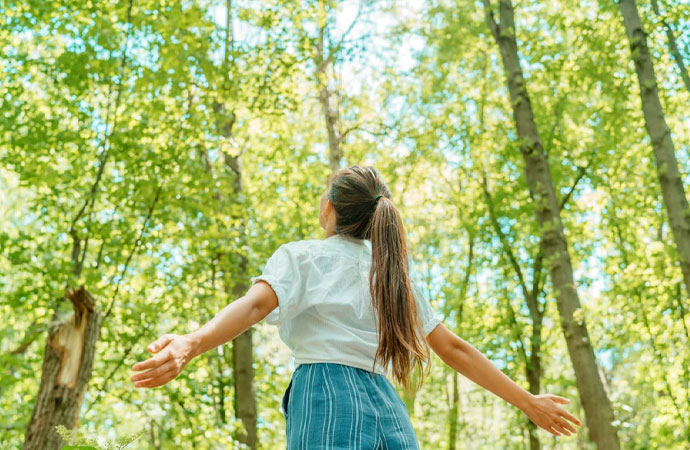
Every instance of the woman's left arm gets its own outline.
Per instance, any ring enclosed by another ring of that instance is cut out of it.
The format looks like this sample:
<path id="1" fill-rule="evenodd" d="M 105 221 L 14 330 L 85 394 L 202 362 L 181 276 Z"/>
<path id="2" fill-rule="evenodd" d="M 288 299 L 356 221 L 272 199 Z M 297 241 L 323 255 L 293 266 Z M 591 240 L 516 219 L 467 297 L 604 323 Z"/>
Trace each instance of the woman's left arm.
<path id="1" fill-rule="evenodd" d="M 501 371 L 487 358 L 473 346 L 450 331 L 441 322 L 427 337 L 430 346 L 446 364 L 479 385 L 520 409 L 537 425 L 557 436 L 564 435 L 569 436 L 577 431 L 573 424 L 580 426 L 581 422 L 571 414 L 559 407 L 556 403 L 567 404 L 570 400 L 551 394 L 545 394 L 533 395 L 521 387 Z"/>
<path id="2" fill-rule="evenodd" d="M 247 294 L 231 303 L 223 309 L 213 318 L 196 331 L 183 335 L 167 334 L 162 336 L 147 347 L 148 351 L 157 355 L 149 359 L 136 364 L 131 368 L 138 372 L 131 377 L 136 387 L 157 387 L 167 383 L 176 377 L 193 358 L 207 351 L 234 339 L 249 328 L 264 318 L 278 306 L 278 299 L 270 285 L 262 280 L 258 281 L 248 290 Z"/>

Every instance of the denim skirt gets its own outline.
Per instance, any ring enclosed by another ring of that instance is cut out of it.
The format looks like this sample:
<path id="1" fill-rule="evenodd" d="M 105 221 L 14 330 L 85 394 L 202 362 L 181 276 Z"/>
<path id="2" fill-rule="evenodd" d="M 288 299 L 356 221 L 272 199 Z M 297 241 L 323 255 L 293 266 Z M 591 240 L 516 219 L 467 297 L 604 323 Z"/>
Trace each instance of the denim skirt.
<path id="1" fill-rule="evenodd" d="M 405 405 L 392 384 L 385 376 L 362 369 L 335 363 L 312 363 L 298 365 L 282 398 L 282 407 L 286 420 L 287 450 L 312 450 L 316 449 L 343 450 L 397 450 L 420 449 Z"/>

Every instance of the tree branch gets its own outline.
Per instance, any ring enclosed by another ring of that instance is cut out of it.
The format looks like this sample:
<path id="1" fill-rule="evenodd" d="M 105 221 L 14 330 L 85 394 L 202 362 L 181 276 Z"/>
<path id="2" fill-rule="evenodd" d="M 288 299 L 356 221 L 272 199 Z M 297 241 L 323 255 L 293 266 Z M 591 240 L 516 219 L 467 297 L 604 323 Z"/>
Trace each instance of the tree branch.
<path id="1" fill-rule="evenodd" d="M 495 19 L 492 7 L 489 0 L 482 0 L 484 7 L 486 22 L 490 30 L 494 37 L 497 41 L 499 37 L 500 28 Z"/>
<path id="2" fill-rule="evenodd" d="M 480 184 L 486 200 L 491 222 L 498 236 L 501 243 L 502 249 L 510 262 L 518 278 L 520 286 L 523 292 L 523 295 L 527 298 L 529 294 L 521 268 L 517 259 L 513 253 L 511 248 L 507 241 L 507 237 L 500 228 L 494 208 L 492 198 L 487 186 L 486 174 L 484 172 Z"/>
<path id="3" fill-rule="evenodd" d="M 155 207 L 160 197 L 160 194 L 162 190 L 162 183 L 157 186 L 157 187 L 154 199 L 150 206 L 138 237 L 134 243 L 130 252 L 126 260 L 117 283 L 116 287 L 108 307 L 103 317 L 103 322 L 109 316 L 120 288 L 123 279 L 133 257 L 141 244 L 149 222 L 152 216 Z"/>

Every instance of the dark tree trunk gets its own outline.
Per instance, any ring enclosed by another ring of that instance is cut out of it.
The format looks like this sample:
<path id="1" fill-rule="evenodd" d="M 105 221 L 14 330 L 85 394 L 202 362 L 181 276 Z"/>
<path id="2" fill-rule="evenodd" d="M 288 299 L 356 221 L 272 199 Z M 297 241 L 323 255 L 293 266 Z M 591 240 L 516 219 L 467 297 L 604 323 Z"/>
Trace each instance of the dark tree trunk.
<path id="1" fill-rule="evenodd" d="M 651 139 L 656 163 L 658 177 L 662 190 L 663 197 L 678 255 L 687 293 L 690 294 L 690 210 L 680 175 L 673 142 L 658 95 L 658 89 L 651 56 L 647 45 L 646 36 L 639 17 L 636 2 L 632 0 L 621 0 L 619 4 L 630 46 L 639 84 L 642 107 L 646 128 Z"/>
<path id="2" fill-rule="evenodd" d="M 233 403 L 236 418 L 242 423 L 244 429 L 235 435 L 235 439 L 244 444 L 253 450 L 257 448 L 257 415 L 255 395 L 253 384 L 254 379 L 252 329 L 251 327 L 232 341 L 232 355 L 234 394 Z M 232 274 L 235 281 L 224 288 L 235 299 L 239 298 L 245 294 L 249 288 L 246 257 L 239 251 L 232 257 L 234 267 L 225 267 L 225 271 Z M 225 168 L 234 178 L 232 195 L 235 200 L 240 201 L 243 197 L 242 171 L 241 156 L 245 149 L 242 149 L 238 155 L 223 154 Z M 213 105 L 213 109 L 219 115 L 217 124 L 220 135 L 227 139 L 231 139 L 236 118 L 234 111 L 226 115 L 226 107 L 224 103 L 219 101 Z M 232 0 L 226 0 L 225 44 L 223 65 L 225 77 L 229 71 L 230 51 L 234 44 L 232 24 Z M 246 248 L 247 243 L 246 239 L 245 220 L 243 213 L 239 212 L 240 216 L 235 216 L 239 221 L 240 248 Z M 222 388 L 220 394 L 224 396 Z"/>
<path id="3" fill-rule="evenodd" d="M 253 353 L 252 328 L 250 328 L 233 340 L 233 351 L 234 385 L 236 416 L 244 424 L 245 432 L 238 434 L 237 439 L 241 442 L 247 445 L 252 449 L 257 449 L 257 432 L 256 428 L 257 418 L 256 404 L 253 385 L 254 378 L 253 361 Z"/>
<path id="4" fill-rule="evenodd" d="M 57 433 L 55 427 L 60 424 L 71 430 L 77 426 L 81 404 L 91 376 L 95 346 L 99 336 L 100 315 L 95 308 L 95 301 L 88 291 L 83 287 L 67 292 L 67 297 L 72 303 L 74 311 L 67 319 L 52 328 L 46 342 L 41 381 L 32 416 L 25 435 L 24 450 L 58 450 L 65 444 Z"/>
<path id="5" fill-rule="evenodd" d="M 233 404 L 236 418 L 242 422 L 244 430 L 236 434 L 236 439 L 253 449 L 257 448 L 257 416 L 256 403 L 253 386 L 254 377 L 253 358 L 252 327 L 232 340 L 232 351 L 234 394 Z M 235 299 L 239 298 L 245 294 L 249 288 L 246 257 L 240 252 L 236 253 L 232 267 L 225 267 L 225 271 L 232 274 L 235 282 L 228 281 L 225 291 Z M 241 155 L 233 156 L 226 153 L 224 157 L 224 163 L 227 170 L 234 177 L 233 190 L 234 199 L 240 200 L 243 196 Z M 219 123 L 221 134 L 226 138 L 231 138 L 233 126 L 235 122 L 235 116 L 231 113 L 225 122 Z M 241 248 L 247 247 L 244 217 L 237 217 L 240 222 L 239 231 Z M 216 103 L 213 109 L 222 116 L 225 107 L 223 103 Z"/>
<path id="6" fill-rule="evenodd" d="M 597 363 L 584 319 L 576 319 L 575 313 L 582 308 L 574 282 L 573 271 L 561 220 L 559 206 L 549 168 L 534 118 L 518 56 L 513 8 L 511 0 L 501 0 L 499 8 L 500 22 L 496 21 L 489 0 L 484 0 L 486 21 L 499 48 L 503 64 L 517 131 L 521 142 L 521 152 L 525 161 L 526 179 L 531 197 L 534 202 L 537 221 L 542 229 L 542 247 L 556 297 L 562 328 L 575 373 L 577 385 L 585 412 L 587 426 L 592 440 L 600 449 L 615 450 L 620 448 L 616 429 L 613 424 L 614 416 L 612 407 L 599 374 Z"/>
<path id="7" fill-rule="evenodd" d="M 234 382 L 235 408 L 236 416 L 244 425 L 244 431 L 238 434 L 237 439 L 252 449 L 257 449 L 257 414 L 255 394 L 253 386 L 254 381 L 252 327 L 235 338 L 232 343 L 232 353 Z M 237 266 L 237 279 L 242 281 L 235 283 L 232 290 L 233 298 L 238 298 L 244 295 L 250 287 L 246 281 L 248 277 L 247 268 L 247 261 L 244 255 L 239 252 L 238 257 L 240 262 Z M 230 157 L 226 155 L 226 164 L 235 171 L 235 179 L 234 190 L 235 198 L 240 198 L 242 194 L 242 169 L 240 156 Z M 241 233 L 240 244 L 243 248 L 246 244 L 245 222 L 242 221 L 240 232 Z"/>

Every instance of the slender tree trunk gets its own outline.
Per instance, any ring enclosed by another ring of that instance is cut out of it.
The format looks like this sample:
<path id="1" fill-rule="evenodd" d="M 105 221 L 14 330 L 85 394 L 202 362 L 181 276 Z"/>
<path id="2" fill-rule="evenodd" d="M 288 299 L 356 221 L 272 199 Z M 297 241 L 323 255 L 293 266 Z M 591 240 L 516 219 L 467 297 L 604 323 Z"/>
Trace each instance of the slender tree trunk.
<path id="1" fill-rule="evenodd" d="M 339 129 L 339 122 L 337 106 L 333 101 L 332 94 L 328 86 L 327 70 L 332 64 L 330 56 L 324 57 L 324 43 L 326 30 L 322 27 L 316 49 L 317 61 L 316 79 L 319 85 L 319 100 L 321 105 L 328 137 L 329 149 L 329 165 L 332 172 L 337 171 L 340 167 L 343 156 L 341 147 L 342 139 Z"/>
<path id="2" fill-rule="evenodd" d="M 96 310 L 95 301 L 89 292 L 83 287 L 67 292 L 67 297 L 72 303 L 74 310 L 70 317 L 53 327 L 50 332 L 46 343 L 42 371 L 41 383 L 32 415 L 25 435 L 24 450 L 36 450 L 59 449 L 65 444 L 57 433 L 55 427 L 62 424 L 71 430 L 77 426 L 81 404 L 91 376 L 94 356 L 95 345 L 99 335 L 100 315 Z"/>
<path id="3" fill-rule="evenodd" d="M 340 144 L 341 143 L 340 134 L 337 125 L 337 112 L 331 102 L 331 94 L 326 84 L 320 88 L 319 96 L 323 111 L 329 140 L 329 164 L 332 171 L 338 170 L 342 156 Z"/>
<path id="4" fill-rule="evenodd" d="M 461 328 L 463 323 L 464 302 L 466 302 L 468 289 L 474 262 L 474 250 L 475 240 L 473 231 L 468 228 L 468 237 L 469 243 L 468 248 L 466 270 L 460 289 L 460 304 L 458 310 L 458 334 L 463 335 Z M 455 450 L 457 438 L 459 402 L 459 397 L 458 374 L 454 371 L 452 375 L 453 377 L 451 403 L 448 420 L 449 424 L 449 450 Z"/>
<path id="5" fill-rule="evenodd" d="M 683 305 L 683 299 L 681 294 L 682 288 L 678 283 L 674 298 L 676 299 L 680 321 L 684 332 L 685 340 L 685 348 L 687 349 L 690 342 L 690 333 L 687 326 L 685 309 Z M 690 364 L 683 364 L 684 383 L 686 390 L 686 402 L 688 407 L 690 407 Z M 688 435 L 688 439 L 690 442 L 690 427 L 687 427 L 686 434 Z"/>
<path id="6" fill-rule="evenodd" d="M 679 50 L 673 30 L 670 25 L 661 14 L 657 0 L 650 0 L 654 11 L 663 25 L 668 41 L 670 52 L 675 61 L 684 84 L 690 94 L 690 76 L 685 65 L 681 54 Z"/>
<path id="7" fill-rule="evenodd" d="M 253 449 L 257 449 L 257 413 L 254 387 L 253 350 L 253 343 L 252 339 L 253 329 L 251 327 L 233 340 L 232 356 L 234 372 L 234 389 L 236 417 L 243 423 L 245 430 L 237 436 L 238 440 Z M 236 298 L 245 294 L 249 286 L 245 283 L 238 283 L 234 292 Z"/>
<path id="8" fill-rule="evenodd" d="M 577 385 L 585 411 L 586 421 L 592 441 L 602 450 L 615 450 L 620 448 L 616 429 L 613 424 L 614 416 L 612 407 L 599 374 L 596 360 L 584 320 L 575 318 L 576 311 L 581 310 L 580 300 L 574 282 L 573 271 L 561 220 L 559 206 L 545 153 L 538 133 L 517 52 L 513 6 L 511 0 L 501 0 L 499 8 L 500 22 L 496 22 L 489 0 L 483 0 L 486 14 L 486 20 L 499 48 L 503 64 L 517 131 L 521 142 L 521 151 L 525 162 L 526 178 L 531 197 L 534 201 L 536 217 L 542 230 L 542 246 L 545 260 L 549 262 L 548 267 L 561 320 L 561 325 L 575 373 Z"/>
<path id="9" fill-rule="evenodd" d="M 257 413 L 254 387 L 252 327 L 232 340 L 231 354 L 220 352 L 215 357 L 218 367 L 217 394 L 218 400 L 216 409 L 220 423 L 227 423 L 227 409 L 225 401 L 226 390 L 229 386 L 222 376 L 222 369 L 224 364 L 231 364 L 233 368 L 233 380 L 234 394 L 232 403 L 236 418 L 242 422 L 244 430 L 236 434 L 234 438 L 253 449 L 257 448 L 258 440 L 256 425 L 257 421 Z M 239 263 L 233 265 L 233 269 L 225 268 L 226 273 L 232 272 L 234 282 L 229 279 L 225 281 L 225 290 L 231 298 L 236 299 L 244 295 L 250 287 L 248 283 L 247 260 L 242 254 L 238 253 Z M 235 198 L 240 198 L 242 194 L 241 167 L 240 156 L 233 156 L 225 154 L 224 159 L 226 167 L 234 175 L 233 192 Z M 240 247 L 246 246 L 245 226 L 242 217 L 240 229 Z M 230 134 L 233 126 L 226 123 L 220 128 Z M 214 106 L 219 112 L 225 109 L 223 105 L 217 102 Z M 217 197 L 222 208 L 223 196 L 218 192 Z M 222 260 L 224 255 L 218 254 L 214 261 Z M 209 165 L 208 170 L 212 170 Z"/>
<path id="10" fill-rule="evenodd" d="M 257 449 L 257 414 L 255 394 L 253 384 L 254 379 L 253 358 L 253 346 L 252 337 L 253 327 L 251 327 L 235 338 L 232 343 L 232 356 L 234 372 L 234 388 L 236 417 L 243 423 L 245 431 L 238 434 L 238 440 L 253 449 Z M 239 298 L 245 294 L 249 288 L 246 257 L 238 251 L 239 262 L 236 267 L 237 280 L 242 280 L 234 283 L 232 291 L 233 298 Z M 235 174 L 235 180 L 233 191 L 235 198 L 243 198 L 241 155 L 235 156 L 225 155 L 226 164 Z M 246 247 L 246 232 L 243 218 L 240 227 L 240 247 Z"/>
<path id="11" fill-rule="evenodd" d="M 449 436 L 448 441 L 449 443 L 448 450 L 455 450 L 456 448 L 458 421 L 459 394 L 458 379 L 458 373 L 453 370 L 452 377 L 452 392 L 451 403 L 449 411 Z"/>
<path id="12" fill-rule="evenodd" d="M 658 176 L 678 255 L 685 285 L 686 292 L 690 294 L 690 210 L 680 175 L 670 130 L 666 122 L 658 94 L 658 89 L 651 56 L 647 45 L 646 38 L 638 13 L 636 2 L 632 0 L 620 0 L 619 6 L 624 22 L 638 79 L 643 113 L 647 130 L 652 142 Z"/>
<path id="13" fill-rule="evenodd" d="M 517 277 L 523 297 L 528 309 L 532 326 L 532 333 L 530 337 L 530 352 L 529 357 L 524 347 L 520 344 L 521 355 L 525 365 L 525 373 L 529 386 L 529 392 L 535 395 L 540 394 L 540 382 L 542 371 L 541 349 L 542 343 L 542 333 L 544 313 L 544 305 L 538 301 L 543 291 L 542 275 L 543 269 L 543 249 L 541 243 L 532 267 L 532 280 L 531 287 L 528 286 L 517 258 L 511 248 L 508 237 L 502 230 L 495 211 L 492 197 L 489 191 L 485 175 L 483 175 L 480 185 L 485 198 L 492 225 L 501 242 L 501 250 L 505 255 Z M 531 420 L 527 420 L 527 428 L 531 450 L 540 450 L 540 443 L 537 433 L 537 427 Z M 518 328 L 518 322 L 514 319 L 515 312 L 508 301 L 509 312 L 517 338 L 522 343 L 522 334 Z M 581 168 L 579 174 L 569 192 L 573 192 L 585 172 L 585 168 Z M 564 197 L 559 206 L 559 211 L 561 211 L 570 197 L 569 193 Z"/>
<path id="14" fill-rule="evenodd" d="M 233 340 L 233 350 L 232 354 L 234 371 L 234 385 L 236 416 L 244 425 L 244 431 L 238 434 L 237 439 L 241 442 L 247 445 L 252 449 L 257 449 L 257 428 L 256 430 L 257 416 L 255 394 L 253 380 L 254 382 L 252 328 L 249 329 Z"/>
<path id="15" fill-rule="evenodd" d="M 531 339 L 530 352 L 530 358 L 525 367 L 526 375 L 528 382 L 529 392 L 535 395 L 540 394 L 541 364 L 541 318 L 538 322 L 533 319 L 533 331 Z M 537 426 L 530 420 L 528 420 L 528 428 L 530 447 L 531 450 L 540 450 L 541 447 L 537 432 Z"/>
<path id="16" fill-rule="evenodd" d="M 246 445 L 251 449 L 257 449 L 257 414 L 255 394 L 253 384 L 254 379 L 252 329 L 251 327 L 232 341 L 232 354 L 234 395 L 233 402 L 236 418 L 243 424 L 243 430 L 236 434 L 235 439 Z M 232 273 L 235 280 L 231 285 L 226 285 L 226 291 L 235 299 L 244 295 L 249 288 L 246 257 L 240 251 L 234 256 L 238 263 L 233 263 L 234 267 L 226 267 L 227 273 Z M 225 168 L 234 175 L 233 192 L 234 199 L 242 200 L 243 193 L 241 155 L 244 149 L 237 156 L 223 153 Z M 214 111 L 219 115 L 217 124 L 220 135 L 227 139 L 231 139 L 236 118 L 233 110 L 227 113 L 225 103 L 218 101 L 213 104 Z M 232 0 L 226 0 L 225 40 L 223 65 L 224 71 L 223 76 L 227 78 L 229 71 L 230 52 L 234 44 L 232 24 Z M 246 239 L 245 218 L 243 214 L 239 219 L 240 248 L 246 247 Z"/>
<path id="17" fill-rule="evenodd" d="M 236 418 L 242 422 L 244 430 L 237 433 L 235 438 L 253 449 L 257 448 L 257 413 L 254 387 L 253 352 L 252 332 L 253 326 L 232 340 L 232 357 L 234 391 L 233 404 Z M 234 299 L 242 297 L 249 288 L 246 257 L 240 251 L 229 258 L 225 256 L 222 260 L 231 261 L 224 270 L 228 274 L 233 274 L 225 282 L 225 291 Z M 243 199 L 241 155 L 231 155 L 223 154 L 225 166 L 230 175 L 234 177 L 232 194 L 234 199 Z M 217 124 L 221 135 L 229 140 L 232 136 L 232 131 L 236 116 L 232 113 L 224 117 L 225 105 L 217 101 L 213 106 L 220 120 Z M 226 385 L 221 378 L 219 382 L 219 415 L 222 422 L 226 419 L 224 398 Z M 234 217 L 239 220 L 240 248 L 247 247 L 244 217 Z M 223 204 L 223 196 L 218 193 L 219 205 Z"/>
<path id="18" fill-rule="evenodd" d="M 650 320 L 645 307 L 644 296 L 644 288 L 639 285 L 635 285 L 629 290 L 633 298 L 637 301 L 638 307 L 635 308 L 635 312 L 641 316 L 643 324 L 649 336 L 649 343 L 652 349 L 658 367 L 664 367 L 663 353 L 659 350 L 657 343 L 657 338 L 650 325 Z M 680 397 L 674 394 L 667 372 L 663 370 L 662 375 L 666 391 L 666 394 L 676 410 L 676 417 L 679 422 L 684 425 L 686 421 L 682 413 L 682 407 L 678 404 Z M 615 241 L 616 247 L 621 256 L 623 265 L 622 269 L 627 268 L 631 262 L 625 246 L 622 233 L 618 224 L 614 221 L 614 227 L 616 231 L 616 237 Z M 690 443 L 690 427 L 684 426 L 686 438 Z M 677 284 L 680 295 L 681 286 Z M 616 210 L 614 202 L 612 210 Z"/>

